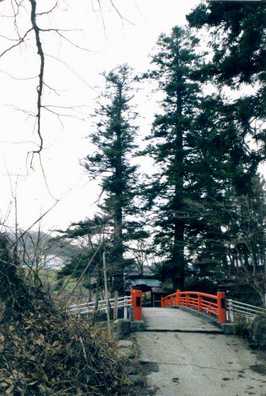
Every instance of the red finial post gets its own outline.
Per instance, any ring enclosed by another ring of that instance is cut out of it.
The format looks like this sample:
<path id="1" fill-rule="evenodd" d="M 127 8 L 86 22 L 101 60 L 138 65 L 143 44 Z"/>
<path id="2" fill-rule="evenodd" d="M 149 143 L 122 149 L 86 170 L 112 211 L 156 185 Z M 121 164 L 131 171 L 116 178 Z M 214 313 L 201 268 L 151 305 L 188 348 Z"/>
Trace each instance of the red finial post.
<path id="1" fill-rule="evenodd" d="M 223 292 L 217 292 L 217 318 L 220 324 L 221 324 L 225 323 L 226 319 L 225 301 L 225 293 Z"/>
<path id="2" fill-rule="evenodd" d="M 132 304 L 133 316 L 134 320 L 138 320 L 137 321 L 142 319 L 142 308 L 141 303 L 142 291 L 136 289 L 132 289 L 131 292 L 131 298 Z"/>

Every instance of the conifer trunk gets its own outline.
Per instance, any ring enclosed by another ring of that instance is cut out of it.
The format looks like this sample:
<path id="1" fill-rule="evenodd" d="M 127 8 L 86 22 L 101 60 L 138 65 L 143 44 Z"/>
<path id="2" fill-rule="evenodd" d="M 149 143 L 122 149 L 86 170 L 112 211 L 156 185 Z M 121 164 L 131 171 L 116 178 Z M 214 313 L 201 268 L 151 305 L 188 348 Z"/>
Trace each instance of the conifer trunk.
<path id="1" fill-rule="evenodd" d="M 180 121 L 182 117 L 182 96 L 180 88 L 182 84 L 182 76 L 178 72 L 178 81 L 176 93 L 176 114 L 175 137 L 175 157 L 174 161 L 175 177 L 175 192 L 173 209 L 175 214 L 174 231 L 174 242 L 172 262 L 172 266 L 173 272 L 171 273 L 172 277 L 172 281 L 174 289 L 178 288 L 183 289 L 184 287 L 185 276 L 184 241 L 184 234 L 185 226 L 183 218 L 183 195 L 184 183 L 183 170 L 184 166 L 183 161 L 184 161 L 183 142 L 183 130 Z M 179 68 L 179 55 L 177 50 L 177 68 Z"/>
<path id="2" fill-rule="evenodd" d="M 123 221 L 123 213 L 122 209 L 123 205 L 122 186 L 123 177 L 122 162 L 122 150 L 121 131 L 121 127 L 122 119 L 121 121 L 122 101 L 122 89 L 121 85 L 118 85 L 118 100 L 117 123 L 117 127 L 115 131 L 116 135 L 116 160 L 115 177 L 117 182 L 116 187 L 115 195 L 114 218 L 115 223 L 114 226 L 114 234 L 115 254 L 114 254 L 116 262 L 114 267 L 115 269 L 113 287 L 114 291 L 118 291 L 119 295 L 124 295 L 124 280 L 123 274 L 124 270 L 123 265 L 123 237 L 122 233 Z"/>

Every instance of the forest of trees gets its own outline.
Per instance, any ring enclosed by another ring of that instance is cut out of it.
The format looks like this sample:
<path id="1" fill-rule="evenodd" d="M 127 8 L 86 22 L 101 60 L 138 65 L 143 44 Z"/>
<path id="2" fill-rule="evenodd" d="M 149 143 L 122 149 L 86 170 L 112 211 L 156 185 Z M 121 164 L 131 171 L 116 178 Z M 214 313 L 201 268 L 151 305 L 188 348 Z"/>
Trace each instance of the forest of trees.
<path id="1" fill-rule="evenodd" d="M 133 273 L 143 276 L 147 266 L 161 284 L 160 294 L 167 294 L 178 289 L 200 290 L 214 293 L 222 289 L 228 292 L 227 296 L 258 305 L 266 305 L 266 186 L 263 171 L 266 157 L 266 1 L 203 1 L 187 16 L 187 26 L 174 26 L 170 32 L 161 34 L 152 52 L 150 67 L 137 74 L 130 65 L 123 64 L 104 74 L 104 91 L 95 102 L 93 115 L 88 116 L 88 152 L 81 161 L 82 170 L 94 187 L 97 185 L 100 191 L 94 215 L 71 224 L 66 230 L 58 229 L 52 234 L 41 230 L 41 220 L 57 206 L 58 200 L 27 228 L 19 228 L 18 202 L 15 190 L 10 189 L 14 206 L 14 227 L 9 227 L 5 218 L 0 220 L 0 395 L 138 395 L 147 383 L 133 373 L 149 372 L 138 361 L 138 347 L 131 341 L 130 355 L 123 353 L 120 357 L 111 334 L 117 323 L 111 326 L 109 296 L 111 292 L 117 309 L 117 297 L 129 291 L 125 278 Z M 47 111 L 61 122 L 61 109 L 68 110 L 61 102 L 59 106 L 44 104 L 51 93 L 59 96 L 57 91 L 46 82 L 46 65 L 49 51 L 42 37 L 53 34 L 79 51 L 87 50 L 67 37 L 74 32 L 49 26 L 51 15 L 66 12 L 69 5 L 64 0 L 60 9 L 59 1 L 44 9 L 41 0 L 1 0 L 1 18 L 12 26 L 10 31 L 1 30 L 0 39 L 3 39 L 5 48 L 0 51 L 0 60 L 18 47 L 35 51 L 31 59 L 38 58 L 38 73 L 35 76 L 17 80 L 37 80 L 34 110 L 30 115 L 34 121 L 33 131 L 39 143 L 26 155 L 32 172 L 35 160 L 38 159 L 46 188 L 49 189 L 41 155 L 47 146 L 44 113 Z M 265 317 L 258 315 L 250 326 L 241 316 L 227 328 L 244 336 L 246 330 L 255 346 L 252 334 L 261 332 L 265 348 Z M 150 129 L 147 131 L 140 120 L 147 117 L 137 100 L 141 89 L 149 91 L 151 106 L 155 107 Z M 84 292 L 86 300 L 94 299 L 95 304 L 93 316 L 80 309 L 78 315 L 71 309 L 71 303 L 79 302 Z M 101 314 L 97 317 L 100 296 L 105 294 L 108 330 L 105 334 Z M 261 357 L 249 363 L 251 376 L 265 373 Z M 226 342 L 227 353 L 239 353 L 229 360 L 237 361 L 240 351 Z M 112 0 L 109 5 L 122 20 L 123 16 Z M 130 321 L 122 321 L 126 331 L 121 331 L 120 337 L 129 331 Z M 175 377 L 168 381 L 179 385 L 179 379 Z M 137 386 L 136 393 L 131 393 L 131 384 Z M 102 11 L 102 0 L 96 2 Z M 122 340 L 121 349 L 129 342 Z M 152 394 L 161 388 L 153 387 Z M 62 171 L 69 177 L 63 164 Z M 234 378 L 221 378 L 235 382 Z M 55 258 L 61 258 L 55 266 Z M 169 344 L 164 353 L 169 353 Z"/>
<path id="2" fill-rule="evenodd" d="M 187 26 L 174 26 L 171 32 L 161 34 L 152 53 L 149 69 L 138 76 L 129 65 L 122 65 L 104 74 L 105 84 L 104 92 L 98 99 L 88 130 L 89 146 L 87 155 L 82 164 L 90 180 L 96 180 L 101 189 L 97 213 L 91 218 L 86 218 L 58 233 L 57 240 L 66 239 L 66 244 L 72 251 L 58 275 L 60 285 L 65 277 L 82 279 L 83 285 L 90 288 L 93 281 L 97 289 L 102 286 L 102 256 L 105 251 L 110 291 L 124 294 L 124 273 L 137 268 L 140 273 L 147 262 L 163 283 L 166 291 L 187 287 L 194 281 L 207 279 L 217 286 L 228 283 L 247 286 L 255 291 L 261 302 L 265 301 L 266 248 L 265 233 L 266 202 L 265 197 L 265 181 L 262 174 L 266 153 L 265 102 L 266 71 L 265 34 L 266 8 L 264 2 L 217 2 L 207 1 L 199 4 L 187 17 Z M 37 91 L 37 131 L 41 145 L 31 156 L 40 155 L 44 140 L 41 127 L 45 59 L 41 39 L 42 30 L 37 23 L 38 15 L 35 1 L 30 1 L 32 29 L 35 34 L 40 64 L 39 87 Z M 138 88 L 151 86 L 151 104 L 160 98 L 150 130 L 142 132 L 141 121 L 145 114 L 135 112 Z M 12 241 L 15 266 L 28 260 L 21 246 L 23 238 L 19 237 L 19 244 Z M 145 161 L 151 165 L 146 175 L 141 164 Z M 12 50 L 12 45 L 1 56 Z M 6 235 L 2 244 L 6 247 Z M 12 266 L 11 275 L 16 273 Z M 15 47 L 22 43 L 19 39 Z M 3 247 L 3 256 L 7 254 Z M 23 251 L 23 257 L 18 256 Z"/>
<path id="3" fill-rule="evenodd" d="M 189 271 L 195 272 L 199 278 L 205 275 L 214 280 L 232 280 L 235 284 L 248 285 L 253 288 L 263 301 L 265 293 L 266 253 L 265 229 L 266 207 L 265 182 L 259 171 L 266 155 L 265 104 L 265 29 L 266 11 L 264 2 L 208 2 L 198 6 L 187 18 L 188 26 L 182 28 L 177 26 L 168 34 L 161 34 L 152 57 L 150 70 L 137 77 L 127 64 L 118 67 L 105 75 L 106 86 L 105 93 L 99 100 L 99 105 L 95 110 L 95 129 L 88 133 L 95 150 L 82 161 L 90 177 L 98 180 L 102 189 L 102 198 L 98 206 L 99 212 L 93 219 L 86 219 L 72 226 L 62 234 L 65 238 L 75 239 L 89 237 L 80 266 L 74 267 L 75 258 L 70 260 L 60 274 L 78 276 L 85 268 L 89 276 L 96 273 L 101 261 L 102 250 L 106 250 L 109 267 L 110 285 L 113 291 L 123 292 L 123 275 L 125 269 L 137 262 L 134 253 L 139 253 L 157 262 L 156 270 L 164 282 L 168 282 L 172 290 L 186 287 Z M 143 84 L 150 80 L 161 98 L 159 110 L 155 113 L 150 133 L 144 137 L 141 146 L 136 144 L 138 117 L 131 105 L 136 84 Z M 135 163 L 141 163 L 142 158 L 149 158 L 153 165 L 150 175 L 144 175 Z M 86 268 L 88 259 L 96 252 L 90 267 Z"/>

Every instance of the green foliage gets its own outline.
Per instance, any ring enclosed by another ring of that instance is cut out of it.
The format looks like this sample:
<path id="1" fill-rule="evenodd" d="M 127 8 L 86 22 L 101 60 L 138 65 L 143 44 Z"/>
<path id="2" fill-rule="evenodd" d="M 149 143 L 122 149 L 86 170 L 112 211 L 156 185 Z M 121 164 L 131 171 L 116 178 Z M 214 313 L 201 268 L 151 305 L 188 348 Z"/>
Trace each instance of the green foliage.
<path id="1" fill-rule="evenodd" d="M 86 157 L 84 165 L 91 177 L 100 179 L 100 183 L 104 194 L 104 201 L 100 208 L 105 216 L 109 217 L 109 239 L 113 245 L 111 253 L 113 266 L 113 289 L 123 292 L 123 272 L 127 261 L 124 256 L 127 249 L 127 245 L 129 241 L 145 237 L 141 229 L 142 223 L 138 218 L 138 209 L 136 203 L 136 196 L 138 195 L 136 166 L 131 164 L 135 146 L 134 142 L 137 131 L 135 121 L 136 115 L 131 108 L 133 78 L 129 66 L 123 65 L 105 75 L 106 85 L 105 94 L 101 99 L 95 114 L 96 120 L 96 131 L 89 135 L 96 151 Z"/>
<path id="2" fill-rule="evenodd" d="M 235 103 L 235 107 L 238 112 L 237 117 L 239 123 L 245 135 L 248 133 L 254 137 L 256 143 L 260 142 L 261 148 L 256 152 L 263 158 L 265 158 L 265 128 L 254 125 L 254 121 L 265 120 L 266 98 L 266 75 L 265 71 L 266 63 L 266 52 L 265 48 L 266 40 L 265 32 L 266 24 L 266 7 L 265 2 L 261 1 L 243 2 L 217 2 L 209 1 L 205 4 L 200 4 L 187 18 L 191 26 L 198 28 L 205 26 L 209 29 L 211 36 L 210 44 L 212 52 L 212 62 L 207 67 L 206 78 L 214 77 L 218 84 L 222 87 L 226 84 L 235 90 L 242 82 L 242 87 L 245 91 L 248 85 L 250 89 L 246 92 L 252 92 L 241 96 Z"/>
<path id="3" fill-rule="evenodd" d="M 253 287 L 263 295 L 263 287 L 257 277 L 265 263 L 265 189 L 258 177 L 258 168 L 265 156 L 264 148 L 265 134 L 263 123 L 265 112 L 265 73 L 264 69 L 265 55 L 264 43 L 265 5 L 261 3 L 225 2 L 206 2 L 196 8 L 187 18 L 194 29 L 174 27 L 170 35 L 162 34 L 159 38 L 157 48 L 152 58 L 152 67 L 143 77 L 154 81 L 162 95 L 161 108 L 155 116 L 150 135 L 146 139 L 147 147 L 138 154 L 152 158 L 155 168 L 153 175 L 144 182 L 141 189 L 138 185 L 138 169 L 132 162 L 136 151 L 135 140 L 137 129 L 135 124 L 136 114 L 132 111 L 131 102 L 134 95 L 132 88 L 136 80 L 127 66 L 122 66 L 105 75 L 106 89 L 95 112 L 95 129 L 90 135 L 95 150 L 83 161 L 89 176 L 100 181 L 103 193 L 103 203 L 99 204 L 101 216 L 73 225 L 64 236 L 70 238 L 87 238 L 87 246 L 80 256 L 69 261 L 62 274 L 74 274 L 77 278 L 86 267 L 86 263 L 99 244 L 98 233 L 104 223 L 107 256 L 113 278 L 113 288 L 122 292 L 124 267 L 134 261 L 127 259 L 137 243 L 144 242 L 148 235 L 144 226 L 146 222 L 152 231 L 153 255 L 161 261 L 158 270 L 163 279 L 174 288 L 184 286 L 186 269 L 192 264 L 194 270 L 208 282 L 213 278 L 216 282 L 253 274 Z M 191 32 L 207 26 L 210 34 L 209 53 L 202 53 L 199 39 Z M 100 255 L 93 260 L 87 275 L 93 278 L 100 263 Z M 76 262 L 80 262 L 79 269 L 75 269 Z"/>
<path id="4" fill-rule="evenodd" d="M 185 262 L 184 251 L 185 243 L 184 239 L 189 209 L 187 202 L 189 196 L 190 172 L 189 167 L 194 155 L 190 143 L 198 138 L 195 134 L 194 125 L 199 107 L 201 95 L 200 90 L 200 84 L 194 80 L 194 72 L 200 67 L 200 59 L 195 50 L 198 40 L 187 31 L 175 26 L 170 36 L 160 35 L 157 51 L 152 60 L 153 70 L 147 75 L 158 83 L 159 88 L 163 94 L 160 113 L 155 115 L 151 135 L 147 138 L 150 142 L 144 154 L 150 154 L 158 168 L 158 172 L 154 175 L 152 180 L 147 187 L 147 194 L 149 205 L 153 205 L 155 216 L 154 226 L 156 230 L 154 234 L 154 243 L 159 247 L 161 254 L 165 261 L 165 270 L 172 282 L 174 288 L 184 286 L 184 272 Z"/>
<path id="5" fill-rule="evenodd" d="M 235 320 L 235 334 L 245 338 L 247 338 L 249 334 L 250 328 L 250 324 L 248 320 L 244 317 L 242 316 L 238 316 Z"/>
<path id="6" fill-rule="evenodd" d="M 266 57 L 265 44 L 266 7 L 264 1 L 241 2 L 229 1 L 209 1 L 205 4 L 199 5 L 187 18 L 191 26 L 199 28 L 206 26 L 212 29 L 212 43 L 214 51 L 213 64 L 213 69 L 221 82 L 254 82 L 254 79 L 265 80 L 265 61 Z"/>
<path id="7" fill-rule="evenodd" d="M 245 210 L 242 202 L 252 202 L 259 193 L 255 186 L 258 167 L 263 158 L 262 146 L 257 147 L 248 143 L 250 137 L 263 137 L 263 131 L 254 128 L 254 119 L 261 119 L 262 113 L 259 104 L 260 90 L 253 95 L 241 97 L 233 102 L 220 93 L 221 84 L 235 86 L 237 75 L 228 77 L 222 66 L 226 63 L 225 58 L 230 55 L 231 43 L 236 39 L 236 33 L 230 35 L 231 16 L 226 3 L 212 2 L 200 6 L 188 17 L 192 25 L 198 27 L 207 24 L 216 28 L 213 38 L 213 59 L 209 63 L 199 50 L 198 41 L 190 32 L 189 28 L 183 30 L 178 27 L 174 28 L 170 36 L 160 35 L 157 51 L 152 60 L 153 70 L 144 75 L 156 81 L 163 95 L 160 113 L 155 115 L 151 134 L 148 138 L 149 144 L 142 154 L 152 157 L 157 167 L 152 180 L 146 183 L 146 208 L 153 211 L 154 243 L 163 261 L 161 275 L 163 279 L 172 279 L 173 288 L 183 287 L 186 261 L 200 269 L 200 274 L 223 274 L 225 279 L 232 268 L 231 250 L 242 238 L 246 226 L 241 218 Z M 246 268 L 257 267 L 255 250 L 265 252 L 264 241 L 264 232 L 258 231 L 265 218 L 263 214 L 259 222 L 253 221 L 254 233 L 249 221 L 249 234 L 245 237 L 250 248 L 238 251 L 241 263 L 246 262 Z M 223 40 L 221 45 L 224 51 L 219 59 L 215 40 L 219 41 L 217 30 L 223 29 Z M 204 94 L 204 84 L 210 84 L 217 87 L 216 93 L 209 95 Z M 238 82 L 244 81 L 244 72 L 238 75 Z M 210 22 L 209 17 L 215 9 L 216 17 Z M 262 265 L 264 261 L 261 254 L 258 262 Z M 254 234 L 261 235 L 252 243 Z M 238 12 L 241 7 L 240 3 L 235 7 Z M 235 262 L 233 267 L 243 265 Z M 243 28 L 248 27 L 245 21 Z M 246 74 L 246 82 L 250 81 Z M 257 79 L 261 76 L 258 71 Z M 256 212 L 261 211 L 262 205 Z M 232 58 L 233 65 L 236 60 Z"/>

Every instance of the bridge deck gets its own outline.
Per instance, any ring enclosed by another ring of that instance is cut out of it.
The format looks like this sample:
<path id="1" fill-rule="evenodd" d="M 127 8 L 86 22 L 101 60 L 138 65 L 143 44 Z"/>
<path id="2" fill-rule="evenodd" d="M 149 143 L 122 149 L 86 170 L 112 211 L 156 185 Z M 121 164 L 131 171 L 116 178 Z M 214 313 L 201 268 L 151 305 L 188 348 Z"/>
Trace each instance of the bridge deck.
<path id="1" fill-rule="evenodd" d="M 155 391 L 156 396 L 239 396 L 250 395 L 265 396 L 266 382 L 265 374 L 255 372 L 251 367 L 259 367 L 261 363 L 257 359 L 255 355 L 251 353 L 240 338 L 233 336 L 226 336 L 222 334 L 211 334 L 209 330 L 218 329 L 202 319 L 181 310 L 168 309 L 144 308 L 143 312 L 146 325 L 146 332 L 137 332 L 136 337 L 140 352 L 140 360 L 151 371 L 147 378 L 148 383 Z M 206 330 L 206 334 L 198 334 L 197 330 Z M 195 329 L 195 333 L 188 333 L 185 331 Z M 157 330 L 170 330 L 170 332 L 161 332 Z M 147 331 L 151 329 L 158 331 Z M 179 330 L 179 332 L 172 331 Z"/>
<path id="2" fill-rule="evenodd" d="M 215 325 L 206 320 L 204 317 L 198 317 L 192 314 L 181 309 L 169 308 L 143 308 L 143 316 L 147 330 L 162 330 L 192 332 L 219 332 L 219 328 Z"/>

